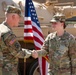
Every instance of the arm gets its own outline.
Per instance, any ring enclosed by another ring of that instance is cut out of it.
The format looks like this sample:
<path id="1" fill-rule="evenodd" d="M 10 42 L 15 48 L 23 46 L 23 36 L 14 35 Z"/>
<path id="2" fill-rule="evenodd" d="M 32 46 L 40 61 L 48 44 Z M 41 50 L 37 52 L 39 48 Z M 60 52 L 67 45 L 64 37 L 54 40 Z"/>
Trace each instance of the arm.
<path id="1" fill-rule="evenodd" d="M 72 69 L 71 70 L 73 74 L 74 72 L 74 75 L 76 74 L 76 40 L 73 38 L 71 38 L 70 41 L 69 50 L 69 54 L 71 62 L 70 62 Z"/>
<path id="2" fill-rule="evenodd" d="M 17 40 L 16 36 L 14 34 L 12 34 L 11 30 L 10 32 L 5 33 L 2 35 L 2 39 L 5 45 L 6 45 L 11 55 L 13 55 L 14 57 L 17 57 L 17 58 L 24 58 L 24 56 L 26 56 L 26 53 L 28 53 L 28 56 L 30 52 L 28 51 L 28 52 L 26 52 L 27 51 L 27 49 L 22 49 L 20 43 Z M 29 52 L 29 53 L 28 52 Z"/>

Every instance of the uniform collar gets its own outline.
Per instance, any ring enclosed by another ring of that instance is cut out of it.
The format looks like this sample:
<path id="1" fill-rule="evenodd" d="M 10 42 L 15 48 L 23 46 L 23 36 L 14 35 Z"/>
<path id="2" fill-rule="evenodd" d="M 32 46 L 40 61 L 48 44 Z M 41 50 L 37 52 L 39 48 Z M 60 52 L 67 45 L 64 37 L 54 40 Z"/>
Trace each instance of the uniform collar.
<path id="1" fill-rule="evenodd" d="M 6 21 L 2 21 L 4 22 L 2 24 L 6 25 L 10 30 L 12 30 L 10 26 L 9 27 L 9 23 L 8 25 Z"/>
<path id="2" fill-rule="evenodd" d="M 62 36 L 57 36 L 57 32 L 56 34 L 56 38 L 57 37 L 61 39 L 65 39 L 67 36 L 67 32 L 65 30 Z"/>

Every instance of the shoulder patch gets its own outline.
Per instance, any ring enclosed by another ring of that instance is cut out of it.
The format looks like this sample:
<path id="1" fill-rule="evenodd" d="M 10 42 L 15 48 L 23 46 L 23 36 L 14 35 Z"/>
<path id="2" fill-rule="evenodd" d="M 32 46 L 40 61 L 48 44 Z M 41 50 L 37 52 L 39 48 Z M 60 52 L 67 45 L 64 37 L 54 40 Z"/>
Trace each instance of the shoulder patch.
<path id="1" fill-rule="evenodd" d="M 11 45 L 17 40 L 13 38 L 13 39 L 9 41 L 10 46 Z"/>

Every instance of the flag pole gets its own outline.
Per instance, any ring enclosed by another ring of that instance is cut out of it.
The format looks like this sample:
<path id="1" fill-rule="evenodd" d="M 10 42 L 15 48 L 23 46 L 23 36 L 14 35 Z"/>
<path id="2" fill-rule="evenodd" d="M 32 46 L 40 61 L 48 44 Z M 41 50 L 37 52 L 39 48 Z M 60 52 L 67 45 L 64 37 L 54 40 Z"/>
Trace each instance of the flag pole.
<path id="1" fill-rule="evenodd" d="M 25 73 L 26 69 L 26 58 L 24 58 L 24 75 L 26 75 L 26 71 Z"/>

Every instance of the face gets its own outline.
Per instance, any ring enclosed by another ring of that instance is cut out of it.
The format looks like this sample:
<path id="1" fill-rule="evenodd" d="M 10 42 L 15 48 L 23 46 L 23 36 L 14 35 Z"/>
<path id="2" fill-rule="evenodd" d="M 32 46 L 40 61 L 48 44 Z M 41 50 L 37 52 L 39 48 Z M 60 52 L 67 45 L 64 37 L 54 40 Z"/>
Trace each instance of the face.
<path id="1" fill-rule="evenodd" d="M 63 23 L 59 22 L 53 22 L 52 25 L 52 29 L 56 31 L 61 30 L 59 29 L 63 28 Z"/>
<path id="2" fill-rule="evenodd" d="M 17 27 L 19 24 L 21 17 L 17 14 L 15 14 L 13 18 L 14 23 L 14 27 Z"/>

